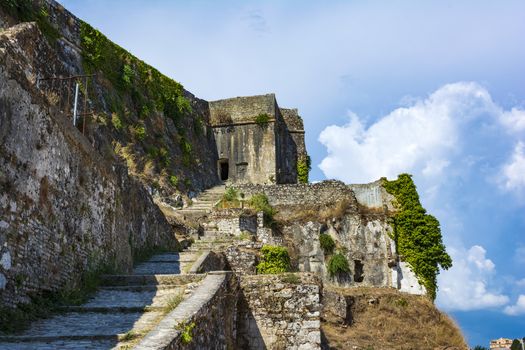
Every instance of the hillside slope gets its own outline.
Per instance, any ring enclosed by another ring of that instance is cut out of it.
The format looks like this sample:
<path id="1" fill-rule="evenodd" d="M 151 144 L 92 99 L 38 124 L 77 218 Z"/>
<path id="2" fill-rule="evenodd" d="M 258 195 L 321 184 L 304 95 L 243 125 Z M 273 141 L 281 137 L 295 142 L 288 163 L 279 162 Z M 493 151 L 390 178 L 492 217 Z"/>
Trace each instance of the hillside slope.
<path id="1" fill-rule="evenodd" d="M 330 287 L 325 289 L 323 297 L 324 306 L 322 328 L 326 343 L 325 349 L 387 350 L 419 350 L 423 349 L 440 350 L 461 350 L 468 349 L 457 325 L 445 314 L 439 311 L 433 303 L 426 297 L 407 294 L 384 288 L 338 288 Z"/>

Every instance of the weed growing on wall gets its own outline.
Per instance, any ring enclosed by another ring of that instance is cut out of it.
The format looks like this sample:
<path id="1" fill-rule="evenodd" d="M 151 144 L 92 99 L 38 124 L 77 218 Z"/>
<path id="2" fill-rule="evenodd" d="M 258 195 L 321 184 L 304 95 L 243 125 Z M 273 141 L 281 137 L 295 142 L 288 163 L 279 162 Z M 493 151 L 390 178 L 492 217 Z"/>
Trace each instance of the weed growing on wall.
<path id="1" fill-rule="evenodd" d="M 257 272 L 261 274 L 276 274 L 285 272 L 290 271 L 290 257 L 287 249 L 283 247 L 278 246 L 264 245 L 261 249 L 262 256 L 262 260 L 257 266 Z"/>
<path id="2" fill-rule="evenodd" d="M 350 271 L 349 264 L 347 259 L 344 255 L 340 253 L 335 253 L 329 260 L 327 266 L 328 271 L 331 277 L 334 277 L 344 273 L 348 273 Z"/>
<path id="3" fill-rule="evenodd" d="M 395 204 L 398 210 L 392 220 L 393 232 L 392 236 L 396 243 L 398 253 L 404 261 L 409 263 L 417 277 L 427 290 L 429 297 L 435 299 L 437 288 L 437 277 L 440 268 L 447 269 L 452 266 L 452 259 L 447 253 L 442 240 L 439 221 L 433 216 L 426 213 L 419 200 L 419 195 L 410 174 L 400 174 L 397 180 L 392 181 L 382 178 L 382 184 L 386 191 L 394 196 L 396 200 Z"/>
<path id="4" fill-rule="evenodd" d="M 264 113 L 257 115 L 255 118 L 255 123 L 260 126 L 260 127 L 265 128 L 267 127 L 270 120 L 270 116 L 266 113 Z"/>
<path id="5" fill-rule="evenodd" d="M 306 156 L 299 157 L 298 161 L 297 162 L 297 171 L 298 181 L 301 183 L 308 183 L 309 181 L 309 173 L 311 169 L 311 160 L 310 156 L 306 155 Z"/>
<path id="6" fill-rule="evenodd" d="M 181 331 L 181 340 L 183 344 L 190 344 L 193 339 L 193 329 L 195 328 L 196 324 L 193 322 L 189 323 L 181 323 L 176 326 L 176 330 L 177 329 Z"/>
<path id="7" fill-rule="evenodd" d="M 326 255 L 328 255 L 332 254 L 336 245 L 334 241 L 330 235 L 323 233 L 319 236 L 320 245 Z"/>

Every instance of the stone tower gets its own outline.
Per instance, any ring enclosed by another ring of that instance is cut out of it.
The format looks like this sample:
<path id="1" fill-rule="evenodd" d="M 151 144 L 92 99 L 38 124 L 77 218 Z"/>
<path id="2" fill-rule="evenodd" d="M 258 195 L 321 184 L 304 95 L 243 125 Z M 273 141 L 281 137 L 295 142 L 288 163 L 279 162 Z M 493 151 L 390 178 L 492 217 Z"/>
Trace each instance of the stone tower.
<path id="1" fill-rule="evenodd" d="M 231 183 L 279 184 L 290 183 L 297 183 L 297 162 L 300 157 L 306 157 L 303 122 L 296 109 L 283 109 L 279 108 L 274 94 L 245 97 L 239 97 L 209 102 L 210 114 L 210 122 L 213 129 L 218 153 L 217 174 L 221 181 Z"/>

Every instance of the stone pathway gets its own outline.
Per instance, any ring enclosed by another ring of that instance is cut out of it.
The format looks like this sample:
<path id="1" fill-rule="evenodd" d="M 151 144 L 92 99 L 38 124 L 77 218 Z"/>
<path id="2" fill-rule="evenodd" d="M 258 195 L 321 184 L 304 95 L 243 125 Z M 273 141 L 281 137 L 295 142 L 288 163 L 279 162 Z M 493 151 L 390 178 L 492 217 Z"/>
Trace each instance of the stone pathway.
<path id="1" fill-rule="evenodd" d="M 183 209 L 177 210 L 177 212 L 185 217 L 196 218 L 202 217 L 208 214 L 212 211 L 214 206 L 222 197 L 225 192 L 226 188 L 224 185 L 219 185 L 204 191 L 197 197 L 192 200 L 193 204 L 190 206 Z"/>
<path id="2" fill-rule="evenodd" d="M 181 265 L 186 264 L 185 259 L 178 253 L 158 254 L 136 267 L 132 275 L 111 275 L 103 276 L 103 284 L 97 293 L 87 302 L 80 306 L 71 306 L 63 308 L 64 313 L 55 315 L 50 318 L 34 322 L 28 330 L 19 335 L 0 337 L 0 349 L 112 349 L 129 349 L 160 322 L 165 315 L 191 293 L 203 276 L 193 275 L 181 275 Z"/>

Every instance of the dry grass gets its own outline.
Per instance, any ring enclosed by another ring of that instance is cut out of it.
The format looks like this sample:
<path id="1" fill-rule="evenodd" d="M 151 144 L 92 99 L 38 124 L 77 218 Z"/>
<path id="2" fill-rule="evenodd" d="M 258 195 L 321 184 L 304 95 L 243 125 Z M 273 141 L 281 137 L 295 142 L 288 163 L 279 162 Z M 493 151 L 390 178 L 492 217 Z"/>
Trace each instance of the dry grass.
<path id="1" fill-rule="evenodd" d="M 331 349 L 359 349 L 380 350 L 384 349 L 395 350 L 445 349 L 452 350 L 468 349 L 459 328 L 450 317 L 438 310 L 428 298 L 400 293 L 394 290 L 381 288 L 358 288 L 346 289 L 338 288 L 337 291 L 353 302 L 351 306 L 352 322 L 348 325 L 337 324 L 329 315 L 324 315 L 322 329 Z"/>
<path id="2" fill-rule="evenodd" d="M 340 218 L 351 209 L 351 203 L 347 200 L 342 200 L 329 205 L 290 207 L 291 206 L 283 207 L 278 207 L 278 213 L 276 216 L 276 220 L 280 222 L 287 223 L 313 221 L 323 222 L 333 218 Z"/>

